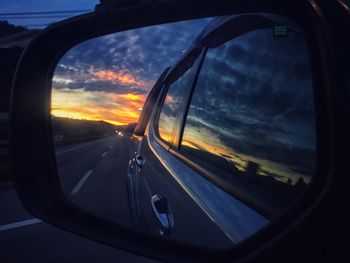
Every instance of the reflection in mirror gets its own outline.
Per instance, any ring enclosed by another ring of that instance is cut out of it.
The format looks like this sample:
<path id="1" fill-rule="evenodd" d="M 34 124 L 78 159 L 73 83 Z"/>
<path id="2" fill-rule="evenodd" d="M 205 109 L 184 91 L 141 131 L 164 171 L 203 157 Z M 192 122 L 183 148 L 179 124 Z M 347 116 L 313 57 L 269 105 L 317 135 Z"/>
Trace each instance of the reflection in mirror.
<path id="1" fill-rule="evenodd" d="M 174 131 L 177 116 L 181 108 L 183 102 L 184 96 L 189 87 L 188 87 L 191 70 L 188 70 L 175 82 L 169 86 L 166 96 L 164 100 L 162 109 L 160 113 L 158 124 L 158 129 L 160 137 L 166 142 L 171 143 L 172 135 Z"/>
<path id="2" fill-rule="evenodd" d="M 202 66 L 190 105 L 183 135 L 181 152 L 190 159 L 215 174 L 219 174 L 222 179 L 239 187 L 243 198 L 257 209 L 271 217 L 277 216 L 299 197 L 311 180 L 315 170 L 315 131 L 311 68 L 306 44 L 298 31 L 291 30 L 285 37 L 273 36 L 270 28 L 261 28 L 230 39 L 218 47 L 209 48 Z M 225 35 L 230 35 L 232 31 L 228 30 Z"/>
<path id="3" fill-rule="evenodd" d="M 58 63 L 53 77 L 51 106 L 53 137 L 60 183 L 64 196 L 75 205 L 102 218 L 142 232 L 200 246 L 221 249 L 229 248 L 260 230 L 290 207 L 306 190 L 316 169 L 316 142 L 313 99 L 313 85 L 307 44 L 301 29 L 287 18 L 269 14 L 243 14 L 226 17 L 185 21 L 142 28 L 107 35 L 80 43 L 67 52 Z M 132 134 L 146 101 L 148 113 L 153 106 L 151 118 L 144 134 Z M 169 72 L 161 73 L 171 65 Z M 146 100 L 153 87 L 152 95 Z"/>
<path id="4" fill-rule="evenodd" d="M 56 159 L 61 186 L 65 196 L 75 204 L 103 218 L 128 226 L 132 226 L 131 217 L 129 209 L 127 173 L 132 154 L 136 151 L 139 138 L 132 134 L 148 94 L 162 72 L 165 68 L 174 64 L 179 58 L 185 49 L 189 47 L 195 36 L 207 23 L 209 19 L 186 21 L 137 29 L 111 34 L 80 43 L 68 51 L 57 64 L 53 77 L 51 106 L 53 137 L 56 153 Z"/>

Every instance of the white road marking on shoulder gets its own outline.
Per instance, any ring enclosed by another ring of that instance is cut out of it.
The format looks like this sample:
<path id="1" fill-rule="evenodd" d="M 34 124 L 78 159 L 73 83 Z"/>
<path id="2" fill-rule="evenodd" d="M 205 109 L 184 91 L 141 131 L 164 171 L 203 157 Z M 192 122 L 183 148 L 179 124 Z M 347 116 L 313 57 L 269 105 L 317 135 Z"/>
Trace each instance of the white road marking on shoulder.
<path id="1" fill-rule="evenodd" d="M 78 183 L 76 185 L 73 189 L 70 194 L 70 196 L 74 196 L 80 189 L 91 174 L 94 171 L 92 170 L 88 170 Z"/>
<path id="2" fill-rule="evenodd" d="M 64 150 L 57 152 L 56 150 L 56 155 L 60 155 L 65 153 L 73 151 L 81 148 L 84 147 L 88 146 L 94 143 L 96 143 L 96 141 L 91 142 L 87 143 L 80 145 L 79 145 L 75 147 Z"/>
<path id="3" fill-rule="evenodd" d="M 57 149 L 55 155 L 59 155 L 69 152 L 79 149 L 83 147 L 85 147 L 98 142 L 102 140 L 102 141 L 107 139 L 109 138 L 102 138 L 104 139 L 94 140 L 90 142 L 84 143 L 72 148 L 67 149 L 58 151 Z"/>
<path id="4" fill-rule="evenodd" d="M 102 157 L 105 157 L 107 153 L 108 152 L 104 152 L 102 155 Z"/>
<path id="5" fill-rule="evenodd" d="M 30 219 L 13 223 L 8 224 L 0 226 L 0 232 L 3 231 L 18 228 L 26 226 L 31 225 L 42 222 L 40 219 L 34 218 L 32 219 Z"/>

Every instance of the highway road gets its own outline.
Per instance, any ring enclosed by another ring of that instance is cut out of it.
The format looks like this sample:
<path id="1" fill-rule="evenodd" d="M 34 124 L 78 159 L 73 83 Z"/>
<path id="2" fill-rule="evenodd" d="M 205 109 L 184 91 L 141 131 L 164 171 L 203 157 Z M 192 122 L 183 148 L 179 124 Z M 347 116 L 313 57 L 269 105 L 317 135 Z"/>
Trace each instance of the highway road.
<path id="1" fill-rule="evenodd" d="M 82 144 L 58 149 L 56 152 L 56 160 L 60 178 L 60 182 L 64 193 L 72 202 L 89 211 L 104 218 L 129 226 L 131 221 L 128 207 L 127 186 L 127 172 L 129 157 L 129 152 L 132 141 L 130 136 L 122 136 L 116 135 L 107 138 L 96 140 Z"/>
<path id="2" fill-rule="evenodd" d="M 115 136 L 64 147 L 56 150 L 56 157 L 62 188 L 66 196 L 76 204 L 103 217 L 127 225 L 131 223 L 127 204 L 126 173 L 128 158 L 127 145 L 131 143 L 130 137 Z M 12 186 L 0 188 L 0 262 L 155 262 L 155 261 L 123 251 L 109 247 L 99 243 L 79 237 L 45 223 L 33 217 L 26 212 L 19 200 Z"/>

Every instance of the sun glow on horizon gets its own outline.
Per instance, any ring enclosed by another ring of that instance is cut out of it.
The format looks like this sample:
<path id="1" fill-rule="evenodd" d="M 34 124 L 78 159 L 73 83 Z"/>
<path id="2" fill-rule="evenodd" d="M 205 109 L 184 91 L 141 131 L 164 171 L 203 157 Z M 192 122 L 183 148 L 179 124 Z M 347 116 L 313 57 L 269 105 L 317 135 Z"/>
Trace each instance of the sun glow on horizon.
<path id="1" fill-rule="evenodd" d="M 98 121 L 102 121 L 107 122 L 114 125 L 124 125 L 127 123 L 119 122 L 114 120 L 102 119 L 92 117 L 83 113 L 71 112 L 65 110 L 53 109 L 55 110 L 51 110 L 51 114 L 56 117 L 73 119 L 78 120 L 83 120 Z"/>
<path id="2" fill-rule="evenodd" d="M 208 152 L 214 155 L 220 156 L 231 162 L 235 167 L 237 169 L 242 172 L 245 172 L 248 162 L 251 161 L 260 165 L 259 175 L 265 175 L 268 173 L 277 174 L 281 177 L 274 179 L 281 180 L 286 183 L 290 178 L 292 184 L 296 184 L 300 177 L 307 183 L 311 182 L 311 177 L 299 173 L 292 170 L 287 166 L 280 163 L 265 159 L 260 157 L 249 155 L 243 154 L 235 151 L 231 148 L 226 146 L 223 142 L 221 142 L 218 136 L 207 129 L 202 128 L 199 133 L 197 128 L 193 126 L 188 126 L 186 132 L 192 140 L 186 140 L 185 135 L 181 145 L 194 149 Z"/>
<path id="3" fill-rule="evenodd" d="M 115 92 L 97 91 L 88 91 L 84 89 L 59 89 L 53 88 L 52 92 L 51 115 L 58 117 L 62 117 L 76 119 L 88 120 L 105 121 L 115 125 L 124 125 L 133 122 L 137 122 L 144 102 L 146 98 L 147 94 L 135 94 L 131 93 L 121 94 L 116 94 Z"/>

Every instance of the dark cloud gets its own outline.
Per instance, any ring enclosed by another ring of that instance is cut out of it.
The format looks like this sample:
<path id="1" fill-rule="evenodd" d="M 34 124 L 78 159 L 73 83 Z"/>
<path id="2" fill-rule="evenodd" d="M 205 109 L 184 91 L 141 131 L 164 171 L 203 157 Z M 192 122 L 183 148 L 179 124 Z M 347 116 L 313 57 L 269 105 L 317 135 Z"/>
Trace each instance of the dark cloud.
<path id="1" fill-rule="evenodd" d="M 131 30 L 99 37 L 79 44 L 66 53 L 60 61 L 56 69 L 54 85 L 55 88 L 66 88 L 70 89 L 83 88 L 87 90 L 102 91 L 110 91 L 124 93 L 131 88 L 131 92 L 142 93 L 147 93 L 150 87 L 135 87 L 127 85 L 117 84 L 110 81 L 97 81 L 93 73 L 100 70 L 111 70 L 117 72 L 123 72 L 129 74 L 146 83 L 154 83 L 165 68 L 173 64 L 182 55 L 182 51 L 189 46 L 197 34 L 205 25 L 209 19 L 201 19 L 199 20 L 187 21 L 144 28 Z"/>
<path id="2" fill-rule="evenodd" d="M 214 50 L 209 50 L 203 65 L 193 97 L 187 120 L 189 129 L 200 131 L 207 130 L 222 143 L 223 147 L 227 147 L 238 153 L 287 165 L 294 171 L 302 171 L 306 174 L 312 175 L 315 155 L 315 129 L 311 72 L 305 42 L 297 35 L 290 34 L 287 38 L 274 38 L 267 29 L 249 33 L 234 40 L 232 45 L 226 44 Z"/>
<path id="3" fill-rule="evenodd" d="M 98 81 L 84 82 L 78 82 L 66 83 L 68 84 L 58 82 L 54 82 L 53 87 L 60 89 L 64 88 L 65 89 L 82 89 L 90 91 L 96 91 L 115 92 L 119 94 L 125 94 L 129 93 L 138 94 L 144 94 L 148 92 L 148 89 L 141 87 L 129 85 L 123 85 L 116 83 L 114 83 L 114 84 L 109 81 L 104 81 L 96 80 Z"/>

